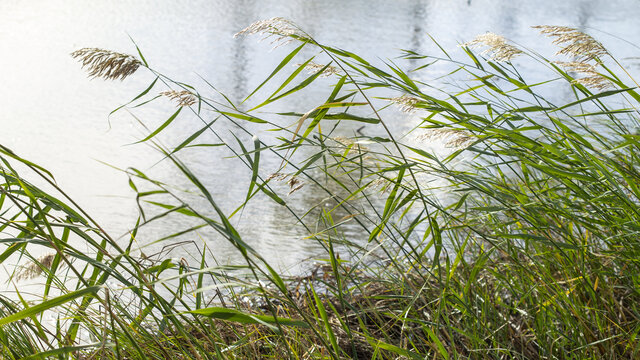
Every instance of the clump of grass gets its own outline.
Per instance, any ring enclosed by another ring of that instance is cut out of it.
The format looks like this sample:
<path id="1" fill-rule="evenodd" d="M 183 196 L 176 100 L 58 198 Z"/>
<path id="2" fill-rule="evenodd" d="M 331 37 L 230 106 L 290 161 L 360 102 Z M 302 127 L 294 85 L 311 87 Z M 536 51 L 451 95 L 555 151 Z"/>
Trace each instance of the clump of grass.
<path id="1" fill-rule="evenodd" d="M 332 62 L 334 83 L 313 110 L 296 110 L 263 118 L 258 108 L 300 92 L 315 83 L 327 66 L 315 67 L 313 74 L 299 80 L 299 67 L 266 100 L 256 101 L 261 85 L 244 100 L 252 110 L 244 111 L 235 106 L 221 110 L 218 102 L 202 95 L 197 111 L 182 99 L 194 93 L 167 91 L 165 95 L 190 109 L 203 126 L 174 148 L 165 148 L 157 135 L 173 121 L 181 121 L 179 109 L 141 142 L 151 142 L 191 187 L 185 192 L 150 178 L 138 169 L 126 170 L 141 210 L 127 245 L 115 240 L 58 188 L 47 171 L 1 146 L 0 222 L 7 246 L 1 258 L 28 252 L 34 244 L 52 249 L 43 299 L 31 307 L 1 297 L 3 357 L 16 358 L 53 356 L 81 358 L 255 358 L 452 359 L 635 359 L 640 353 L 639 277 L 640 167 L 637 109 L 640 95 L 604 61 L 618 62 L 598 41 L 572 28 L 542 26 L 542 30 L 564 47 L 560 54 L 578 57 L 573 63 L 555 63 L 527 50 L 515 48 L 499 35 L 485 34 L 466 45 L 487 45 L 486 60 L 464 45 L 462 59 L 406 53 L 404 58 L 426 63 L 410 73 L 395 64 L 376 65 L 346 51 L 320 44 L 286 20 L 276 18 L 251 25 L 240 33 L 275 36 L 277 42 L 300 41 L 264 83 L 271 81 L 305 46 L 314 46 Z M 231 221 L 259 192 L 279 205 L 325 251 L 317 256 L 323 262 L 302 276 L 279 275 L 260 252 L 244 240 Z M 249 171 L 247 197 L 233 213 L 225 214 L 206 187 L 179 158 L 181 151 L 198 138 L 206 146 L 225 146 Z M 134 242 L 166 242 L 169 250 L 181 235 L 206 237 L 205 228 L 235 246 L 244 265 L 214 266 L 202 247 L 195 247 L 199 264 L 168 258 L 167 250 L 141 259 L 132 255 Z M 267 141 L 254 136 L 250 142 L 208 143 L 201 136 L 206 130 L 221 140 L 229 127 L 217 127 L 216 121 L 226 121 L 248 136 L 260 125 L 283 135 Z M 137 230 L 172 216 L 187 216 L 191 222 L 164 239 L 141 239 Z M 394 103 L 418 120 L 408 133 L 395 134 L 371 93 L 374 88 L 381 107 Z M 510 60 L 516 56 L 531 57 L 551 72 L 549 81 L 529 83 Z M 284 195 L 300 189 L 301 184 L 323 193 L 323 207 L 297 208 Z M 427 87 L 430 65 L 437 62 L 451 67 L 450 77 L 463 72 L 465 78 L 443 83 L 438 92 Z M 347 138 L 335 135 L 337 128 L 358 134 L 352 124 L 381 127 L 382 135 Z M 433 153 L 401 139 L 417 138 L 422 141 L 441 141 L 453 148 L 446 154 Z M 14 163 L 23 164 L 57 193 L 42 191 L 15 171 Z M 569 87 L 574 99 L 545 99 L 546 86 Z M 40 313 L 59 310 L 55 329 L 45 330 Z M 610 91 L 576 77 L 572 73 L 606 78 Z M 278 168 L 267 168 L 260 159 L 269 155 L 282 161 Z M 207 206 L 193 206 L 184 194 L 198 194 Z M 155 81 L 133 100 L 148 105 L 147 93 L 156 85 Z M 103 67 L 89 73 L 112 78 L 114 72 Z M 215 121 L 203 118 L 200 107 L 219 114 Z M 162 76 L 166 86 L 184 88 L 183 84 Z M 162 210 L 159 215 L 146 219 L 144 209 Z M 353 110 L 364 106 L 371 110 L 367 115 Z M 289 180 L 284 190 L 271 185 Z M 94 252 L 80 251 L 77 242 Z M 289 116 L 298 125 L 291 131 Z"/>

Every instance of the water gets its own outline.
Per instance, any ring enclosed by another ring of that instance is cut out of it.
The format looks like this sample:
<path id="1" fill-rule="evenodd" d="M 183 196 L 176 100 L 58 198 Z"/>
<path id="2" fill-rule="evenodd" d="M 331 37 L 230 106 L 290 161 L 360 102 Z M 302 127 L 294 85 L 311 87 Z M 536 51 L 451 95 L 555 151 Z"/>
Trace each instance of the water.
<path id="1" fill-rule="evenodd" d="M 133 166 L 165 179 L 176 179 L 175 170 L 163 163 L 155 165 L 161 155 L 145 145 L 124 146 L 143 137 L 144 133 L 128 113 L 122 112 L 107 120 L 107 113 L 137 95 L 154 77 L 141 71 L 122 83 L 88 79 L 69 53 L 81 47 L 99 47 L 127 53 L 136 53 L 130 37 L 138 43 L 153 68 L 178 80 L 203 86 L 200 75 L 236 101 L 247 95 L 266 77 L 291 48 L 284 47 L 272 51 L 269 41 L 259 42 L 257 37 L 234 39 L 233 34 L 256 20 L 279 16 L 293 20 L 320 42 L 349 50 L 371 60 L 394 58 L 402 48 L 424 53 L 434 52 L 429 33 L 446 49 L 456 51 L 457 45 L 487 31 L 499 33 L 519 44 L 553 53 L 548 40 L 529 27 L 538 24 L 566 25 L 586 29 L 606 44 L 618 59 L 637 57 L 640 50 L 615 38 L 620 37 L 633 42 L 640 38 L 640 4 L 635 0 L 593 1 L 460 1 L 438 0 L 410 1 L 357 0 L 349 1 L 192 1 L 187 4 L 173 1 L 116 1 L 88 3 L 84 1 L 5 1 L 0 5 L 0 142 L 22 156 L 46 167 L 54 173 L 59 184 L 113 234 L 122 234 L 134 224 L 137 212 L 133 192 L 127 185 L 127 176 L 102 162 L 121 168 Z M 318 245 L 305 238 L 308 233 L 286 221 L 286 210 L 262 197 L 233 222 L 246 241 L 284 270 L 320 253 Z M 182 155 L 196 173 L 202 176 L 218 202 L 227 211 L 232 211 L 244 196 L 251 173 L 232 159 L 223 159 L 224 151 L 215 149 L 210 151 L 190 151 Z M 152 126 L 165 120 L 174 108 L 167 102 L 159 102 L 145 110 L 133 112 Z M 283 103 L 283 107 L 293 105 L 297 111 L 307 111 L 327 96 L 327 89 L 318 87 L 305 93 L 305 98 Z M 325 195 L 319 192 L 298 192 L 286 200 L 299 209 L 326 202 Z M 219 262 L 238 261 L 237 253 L 217 238 L 204 239 Z M 198 123 L 180 123 L 167 128 L 162 139 L 170 143 L 180 141 L 197 127 Z M 146 233 L 150 241 L 183 225 L 176 220 Z M 396 117 L 390 122 L 397 133 L 411 126 L 412 121 Z M 181 247 L 167 256 L 186 257 L 189 253 Z M 264 165 L 265 172 L 278 165 L 273 161 Z M 204 241 L 195 235 L 184 240 Z M 355 230 L 350 236 L 360 236 Z M 376 132 L 369 126 L 365 131 Z"/>

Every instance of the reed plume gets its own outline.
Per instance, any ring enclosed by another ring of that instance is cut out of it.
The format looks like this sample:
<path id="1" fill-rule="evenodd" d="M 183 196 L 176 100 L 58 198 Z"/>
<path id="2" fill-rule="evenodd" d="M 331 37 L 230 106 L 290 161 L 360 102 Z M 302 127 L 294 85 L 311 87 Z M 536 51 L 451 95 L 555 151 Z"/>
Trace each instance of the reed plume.
<path id="1" fill-rule="evenodd" d="M 509 61 L 513 58 L 523 53 L 520 49 L 512 45 L 508 44 L 505 38 L 499 35 L 492 33 L 486 33 L 476 37 L 475 39 L 469 42 L 462 44 L 462 46 L 474 47 L 481 46 L 487 46 L 487 49 L 482 52 L 482 54 L 490 54 L 491 59 L 498 62 Z"/>
<path id="2" fill-rule="evenodd" d="M 84 48 L 70 53 L 72 57 L 82 62 L 82 67 L 87 69 L 91 78 L 101 77 L 102 78 L 112 80 L 118 79 L 122 80 L 136 71 L 142 63 L 133 56 L 97 48 Z"/>
<path id="3" fill-rule="evenodd" d="M 406 95 L 402 95 L 402 96 L 389 99 L 392 102 L 398 106 L 402 112 L 408 113 L 412 113 L 417 110 L 417 106 L 421 101 L 420 99 Z"/>
<path id="4" fill-rule="evenodd" d="M 288 195 L 290 195 L 305 186 L 305 182 L 301 180 L 297 177 L 290 174 L 285 174 L 277 172 L 272 174 L 268 177 L 267 177 L 266 181 L 274 180 L 278 182 L 283 181 L 289 178 L 287 182 L 290 188 Z"/>
<path id="5" fill-rule="evenodd" d="M 51 269 L 54 260 L 56 255 L 57 254 L 53 253 L 41 257 L 27 266 L 23 267 L 17 274 L 16 277 L 16 281 L 33 279 L 43 273 L 44 269 Z"/>
<path id="6" fill-rule="evenodd" d="M 342 74 L 341 70 L 336 67 L 329 65 L 329 66 L 312 62 L 310 62 L 305 65 L 304 69 L 308 70 L 310 74 L 315 74 L 320 71 L 322 71 L 321 77 L 328 77 L 332 75 L 340 75 Z M 295 66 L 302 66 L 302 64 L 298 64 Z"/>
<path id="7" fill-rule="evenodd" d="M 460 148 L 464 147 L 472 142 L 476 139 L 470 132 L 463 130 L 454 129 L 448 128 L 439 128 L 437 129 L 433 129 L 423 134 L 416 136 L 416 140 L 420 141 L 433 140 L 445 140 L 444 143 L 445 147 L 450 148 Z"/>
<path id="8" fill-rule="evenodd" d="M 276 37 L 271 43 L 277 43 L 276 47 L 282 45 L 289 43 L 293 38 L 308 39 L 308 38 L 293 22 L 281 17 L 275 17 L 270 19 L 258 21 L 253 23 L 244 29 L 235 34 L 234 38 L 247 35 L 260 34 L 264 35 L 263 40 L 272 37 Z"/>
<path id="9" fill-rule="evenodd" d="M 611 55 L 602 44 L 589 35 L 582 32 L 575 28 L 560 26 L 540 25 L 532 27 L 540 30 L 540 33 L 552 38 L 554 38 L 553 43 L 563 48 L 556 54 L 577 57 L 579 62 L 587 62 L 593 60 L 599 61 L 600 56 Z"/>
<path id="10" fill-rule="evenodd" d="M 607 89 L 614 86 L 613 85 L 610 80 L 600 74 L 597 70 L 597 66 L 584 62 L 554 62 L 566 69 L 565 70 L 574 72 L 585 76 L 572 80 L 571 83 L 576 84 L 580 84 L 587 87 L 599 90 Z"/>
<path id="11" fill-rule="evenodd" d="M 172 100 L 176 103 L 178 107 L 194 105 L 197 101 L 197 98 L 190 92 L 186 90 L 180 91 L 170 90 L 172 91 L 164 91 L 159 94 L 167 97 Z"/>

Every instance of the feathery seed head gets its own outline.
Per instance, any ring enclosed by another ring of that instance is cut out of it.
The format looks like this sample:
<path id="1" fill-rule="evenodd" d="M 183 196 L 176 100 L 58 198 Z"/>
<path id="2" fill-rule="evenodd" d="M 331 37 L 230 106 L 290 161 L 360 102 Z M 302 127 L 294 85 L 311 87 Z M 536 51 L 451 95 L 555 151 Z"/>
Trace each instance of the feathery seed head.
<path id="1" fill-rule="evenodd" d="M 614 87 L 612 83 L 601 75 L 599 73 L 598 75 L 582 77 L 583 78 L 574 79 L 571 84 L 580 84 L 586 87 L 592 88 L 598 90 L 602 90 Z"/>
<path id="2" fill-rule="evenodd" d="M 160 95 L 163 95 L 176 102 L 178 107 L 194 105 L 197 101 L 196 97 L 190 92 L 186 90 L 180 91 L 171 90 L 171 91 L 160 92 Z"/>
<path id="3" fill-rule="evenodd" d="M 393 182 L 383 177 L 380 177 L 375 180 L 371 181 L 367 186 L 367 189 L 376 189 L 380 191 L 381 193 L 385 193 L 389 191 Z"/>
<path id="4" fill-rule="evenodd" d="M 476 37 L 475 39 L 469 42 L 462 44 L 462 46 L 474 47 L 481 46 L 485 46 L 488 48 L 481 53 L 486 54 L 490 54 L 491 59 L 498 62 L 509 61 L 513 58 L 523 53 L 520 49 L 512 45 L 508 44 L 505 38 L 499 35 L 492 33 L 486 33 Z"/>
<path id="5" fill-rule="evenodd" d="M 38 276 L 43 272 L 43 268 L 50 269 L 52 265 L 56 255 L 55 253 L 51 254 L 48 254 L 38 259 L 27 266 L 23 267 L 17 275 L 16 278 L 17 281 L 24 280 L 32 279 Z"/>
<path id="6" fill-rule="evenodd" d="M 113 80 L 118 79 L 122 80 L 136 71 L 142 63 L 133 56 L 97 48 L 84 48 L 70 53 L 73 58 L 78 59 L 82 63 L 82 67 L 87 69 L 91 78 L 101 77 L 105 79 Z"/>
<path id="7" fill-rule="evenodd" d="M 290 195 L 305 186 L 305 182 L 301 180 L 295 176 L 291 176 L 287 183 L 290 188 L 288 195 Z M 290 174 L 274 173 L 267 177 L 266 181 L 273 180 L 278 182 L 283 181 L 289 178 Z"/>
<path id="8" fill-rule="evenodd" d="M 289 191 L 288 195 L 290 195 L 300 189 L 306 184 L 297 178 L 296 176 L 292 177 L 291 178 L 287 183 L 290 187 L 290 191 Z"/>
<path id="9" fill-rule="evenodd" d="M 433 129 L 423 134 L 417 136 L 415 140 L 423 141 L 427 140 L 442 139 L 446 139 L 445 143 L 445 147 L 450 148 L 460 148 L 464 147 L 474 141 L 475 137 L 470 132 L 462 130 L 455 129 L 441 128 Z"/>
<path id="10" fill-rule="evenodd" d="M 563 67 L 568 71 L 572 71 L 586 76 L 572 80 L 572 84 L 580 84 L 587 87 L 599 90 L 608 89 L 606 88 L 614 87 L 610 80 L 601 75 L 597 70 L 597 66 L 584 62 L 554 62 Z"/>
<path id="11" fill-rule="evenodd" d="M 532 28 L 540 29 L 540 33 L 552 38 L 554 38 L 553 43 L 562 47 L 558 54 L 577 57 L 581 62 L 586 62 L 599 59 L 601 57 L 610 54 L 602 44 L 589 35 L 580 31 L 575 28 L 560 26 L 539 25 Z"/>
<path id="12" fill-rule="evenodd" d="M 554 63 L 563 67 L 568 71 L 573 71 L 573 72 L 589 74 L 597 73 L 596 66 L 589 63 L 581 62 L 569 62 L 555 61 Z"/>
<path id="13" fill-rule="evenodd" d="M 402 95 L 402 96 L 389 99 L 390 101 L 394 103 L 399 107 L 402 112 L 409 113 L 414 113 L 417 109 L 417 104 L 421 102 L 421 100 L 417 98 L 406 95 Z"/>
<path id="14" fill-rule="evenodd" d="M 264 35 L 263 40 L 270 37 L 276 37 L 271 43 L 278 43 L 275 47 L 291 42 L 293 37 L 307 39 L 307 37 L 293 22 L 281 17 L 275 17 L 270 19 L 258 21 L 253 23 L 246 28 L 240 31 L 233 36 L 236 37 L 247 35 L 260 34 Z"/>
<path id="15" fill-rule="evenodd" d="M 304 68 L 309 71 L 310 74 L 315 74 L 320 71 L 322 71 L 321 77 L 328 77 L 332 75 L 340 75 L 342 74 L 341 70 L 336 67 L 329 65 L 329 66 L 312 62 L 308 62 Z M 295 64 L 299 67 L 303 64 Z"/>

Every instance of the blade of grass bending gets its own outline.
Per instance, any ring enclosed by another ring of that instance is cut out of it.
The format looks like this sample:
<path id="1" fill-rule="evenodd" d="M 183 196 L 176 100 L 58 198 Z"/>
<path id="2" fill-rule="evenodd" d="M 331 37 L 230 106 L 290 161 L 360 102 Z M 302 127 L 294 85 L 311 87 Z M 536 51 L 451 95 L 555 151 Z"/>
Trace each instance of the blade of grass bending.
<path id="1" fill-rule="evenodd" d="M 59 356 L 86 349 L 93 349 L 104 346 L 106 345 L 102 343 L 94 343 L 90 344 L 75 346 L 70 346 L 62 347 L 42 352 L 25 357 L 20 360 L 34 360 L 39 359 L 37 360 L 45 359 L 50 357 Z M 109 347 L 109 345 L 106 346 Z"/>
<path id="2" fill-rule="evenodd" d="M 380 349 L 392 352 L 401 356 L 417 360 L 421 360 L 425 359 L 425 358 L 407 350 L 391 344 L 386 343 L 378 339 L 373 338 L 368 336 L 365 336 L 368 343 L 373 347 L 377 349 Z"/>
<path id="3" fill-rule="evenodd" d="M 156 77 L 150 85 L 144 90 L 131 100 L 128 102 L 118 107 L 110 112 L 108 116 L 109 117 L 113 114 L 121 109 L 126 106 L 132 103 L 148 93 L 155 85 L 159 77 Z M 109 120 L 109 122 L 109 127 L 112 127 L 110 126 L 111 124 Z"/>
<path id="4" fill-rule="evenodd" d="M 35 325 L 37 335 L 42 339 L 46 339 L 46 334 L 45 336 L 44 330 L 40 321 L 37 320 L 36 314 L 30 314 L 29 317 L 34 325 Z M 26 308 L 28 307 L 28 303 L 25 301 L 20 292 L 14 284 L 14 291 L 16 295 L 17 295 L 19 299 L 21 304 Z"/>
<path id="5" fill-rule="evenodd" d="M 298 123 L 291 140 L 292 144 L 294 142 L 304 122 L 316 109 L 313 109 L 302 115 L 298 121 Z M 288 148 L 287 151 L 284 156 L 280 168 L 282 168 L 284 164 L 288 157 L 290 148 L 289 150 Z"/>
<path id="6" fill-rule="evenodd" d="M 43 298 L 46 299 L 48 295 L 56 273 L 58 267 L 61 261 L 61 255 L 57 252 L 53 260 L 48 273 L 47 278 L 45 285 Z M 61 239 L 61 243 L 65 244 L 68 240 L 70 233 L 70 228 L 64 228 L 63 233 Z"/>
<path id="7" fill-rule="evenodd" d="M 268 123 L 267 121 L 260 119 L 256 117 L 243 114 L 242 114 L 220 111 L 219 113 L 226 116 L 235 118 L 252 122 L 257 123 Z"/>
<path id="8" fill-rule="evenodd" d="M 0 144 L 0 153 L 12 158 L 26 165 L 37 169 L 43 172 L 48 175 L 51 179 L 55 181 L 54 177 L 49 171 L 38 165 L 20 157 L 16 155 L 13 151 L 6 147 Z M 10 169 L 15 173 L 11 167 L 9 166 Z"/>
<path id="9" fill-rule="evenodd" d="M 302 65 L 292 74 L 292 78 L 286 82 L 275 92 L 266 100 L 261 104 L 249 110 L 252 111 L 273 102 L 285 97 L 305 88 L 321 75 L 331 65 L 327 64 L 321 69 L 317 72 L 310 76 L 305 79 L 297 85 L 289 90 L 279 95 L 275 96 L 287 83 L 293 80 L 294 74 L 297 75 L 301 69 L 302 69 L 313 59 L 309 59 L 307 62 Z"/>
<path id="10" fill-rule="evenodd" d="M 145 138 L 136 142 L 132 143 L 135 144 L 147 141 L 154 137 L 159 133 L 165 128 L 172 123 L 184 107 L 180 107 L 174 114 L 159 127 L 155 130 L 149 135 Z"/>
<path id="11" fill-rule="evenodd" d="M 206 263 L 205 258 L 207 248 L 206 241 L 203 240 L 203 247 L 201 251 L 202 253 L 200 265 L 200 271 L 201 271 L 198 275 L 196 289 L 196 309 L 200 309 L 202 304 L 203 298 L 202 291 L 198 291 L 203 288 L 204 273 L 203 269 L 207 268 L 206 267 Z"/>
<path id="12" fill-rule="evenodd" d="M 40 303 L 13 314 L 0 319 L 0 326 L 26 318 L 71 301 L 77 298 L 97 293 L 102 287 L 100 286 L 92 286 L 86 288 L 68 293 L 63 295 Z"/>
<path id="13" fill-rule="evenodd" d="M 292 81 L 298 76 L 307 65 L 308 64 L 312 61 L 314 57 L 312 57 L 303 63 L 291 74 L 289 76 L 268 98 L 264 102 L 249 110 L 250 111 L 252 111 L 269 103 L 273 100 L 270 100 L 283 89 Z"/>
<path id="14" fill-rule="evenodd" d="M 263 315 L 258 315 L 242 312 L 238 310 L 220 307 L 208 307 L 210 308 L 188 311 L 187 313 L 195 314 L 228 321 L 246 324 L 262 324 L 274 329 L 272 324 L 278 323 L 282 325 L 307 328 L 310 326 L 303 321 L 286 318 L 282 318 L 278 317 L 277 319 L 271 316 Z"/>
<path id="15" fill-rule="evenodd" d="M 342 76 L 335 86 L 326 103 L 306 113 L 299 119 L 297 127 L 292 137 L 291 142 L 293 143 L 298 135 L 301 128 L 304 122 L 310 115 L 316 111 L 320 110 L 311 123 L 307 128 L 304 133 L 299 143 L 300 144 L 304 138 L 306 138 L 316 126 L 324 117 L 328 112 L 329 104 L 333 104 L 334 100 L 343 86 L 346 80 L 346 76 Z M 285 162 L 289 157 L 289 148 L 286 153 L 280 166 L 282 168 Z M 294 147 L 291 153 L 291 158 L 296 150 Z M 298 171 L 299 174 L 302 171 Z"/>
<path id="16" fill-rule="evenodd" d="M 202 128 L 194 133 L 179 145 L 172 150 L 171 154 L 175 153 L 184 148 L 194 140 L 199 137 L 202 133 L 211 127 L 211 125 L 217 121 L 219 117 L 216 117 L 216 118 L 207 124 Z"/>
<path id="17" fill-rule="evenodd" d="M 128 34 L 129 37 L 132 42 L 136 48 L 137 51 L 143 63 L 146 67 L 150 67 L 149 66 L 140 49 L 136 42 L 134 41 L 132 37 Z"/>
<path id="18" fill-rule="evenodd" d="M 385 228 L 386 224 L 393 212 L 392 210 L 395 208 L 393 205 L 405 171 L 405 168 L 401 168 L 398 174 L 395 185 L 389 196 L 386 201 L 385 206 L 380 224 L 372 231 L 369 237 L 368 242 L 370 242 Z"/>
<path id="19" fill-rule="evenodd" d="M 258 189 L 265 193 L 265 194 L 271 198 L 277 203 L 281 205 L 286 205 L 286 202 L 281 198 L 274 193 L 270 191 L 265 188 L 266 184 L 267 183 L 263 183 L 258 185 Z"/>
<path id="20" fill-rule="evenodd" d="M 250 199 L 253 189 L 256 184 L 257 179 L 259 174 L 260 150 L 260 140 L 255 136 L 254 141 L 255 154 L 254 159 L 250 163 L 252 170 L 252 176 L 245 202 Z"/>
<path id="21" fill-rule="evenodd" d="M 241 102 L 243 103 L 256 93 L 263 86 L 281 70 L 285 65 L 289 63 L 294 56 L 308 43 L 305 42 L 297 48 L 293 50 L 290 54 L 285 57 L 269 76 L 253 91 Z"/>
<path id="22" fill-rule="evenodd" d="M 410 88 L 418 92 L 420 92 L 420 90 L 416 84 L 408 77 L 406 73 L 401 70 L 395 63 L 391 62 L 391 64 L 386 64 L 389 68 L 401 78 L 405 83 L 409 85 Z"/>
<path id="23" fill-rule="evenodd" d="M 343 86 L 346 80 L 346 76 L 342 76 L 336 84 L 332 92 L 326 102 L 315 110 L 321 110 L 308 127 L 303 135 L 303 138 L 306 138 L 315 127 L 322 119 L 328 113 L 328 108 L 338 106 L 342 106 L 339 104 L 348 104 L 344 102 L 340 102 L 334 103 L 335 98 L 336 98 Z M 367 104 L 365 103 L 359 103 L 362 104 Z M 297 134 L 297 132 L 293 135 Z"/>
<path id="24" fill-rule="evenodd" d="M 634 89 L 632 88 L 624 88 L 622 89 L 618 89 L 601 92 L 597 94 L 589 96 L 567 104 L 558 107 L 548 112 L 551 113 L 556 112 L 572 106 L 598 99 L 604 97 L 612 96 L 619 93 L 628 92 Z"/>
<path id="25" fill-rule="evenodd" d="M 444 346 L 437 336 L 431 328 L 426 328 L 427 333 L 428 332 L 429 336 L 431 339 L 435 344 L 438 351 L 441 355 L 443 358 L 448 360 L 450 357 Z"/>
<path id="26" fill-rule="evenodd" d="M 0 255 L 0 264 L 2 263 L 10 256 L 15 252 L 22 249 L 26 247 L 27 243 L 28 242 L 22 242 L 18 243 L 14 243 L 8 246 L 6 250 L 1 254 Z M 13 240 L 12 239 L 4 239 L 2 240 L 7 240 L 11 242 Z M 22 241 L 22 239 L 13 239 L 14 240 L 17 240 Z M 46 242 L 43 242 L 43 245 L 46 245 Z"/>
<path id="27" fill-rule="evenodd" d="M 333 358 L 339 358 L 340 350 L 339 346 L 338 346 L 336 337 L 331 327 L 326 311 L 322 302 L 315 291 L 314 287 L 311 287 L 312 292 L 315 302 L 324 325 L 331 344 L 335 353 L 331 354 Z"/>

